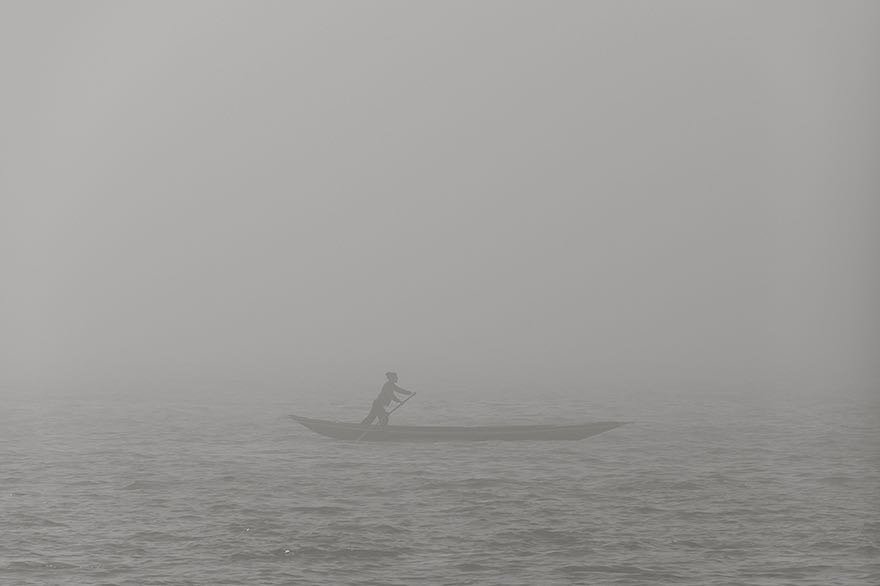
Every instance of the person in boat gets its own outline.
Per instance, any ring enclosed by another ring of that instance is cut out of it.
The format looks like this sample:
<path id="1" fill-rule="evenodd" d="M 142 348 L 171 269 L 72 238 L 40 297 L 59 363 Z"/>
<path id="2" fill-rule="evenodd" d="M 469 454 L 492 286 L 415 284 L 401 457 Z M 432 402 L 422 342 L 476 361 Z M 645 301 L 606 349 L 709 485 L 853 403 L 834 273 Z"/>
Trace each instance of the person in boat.
<path id="1" fill-rule="evenodd" d="M 404 395 L 411 395 L 414 393 L 397 386 L 398 376 L 396 372 L 387 372 L 386 375 L 387 380 L 384 384 L 380 392 L 372 404 L 372 408 L 367 416 L 361 423 L 365 425 L 371 424 L 377 417 L 381 426 L 387 425 L 389 416 L 385 409 L 392 401 L 402 404 L 402 400 L 397 397 L 395 393 L 400 393 Z"/>

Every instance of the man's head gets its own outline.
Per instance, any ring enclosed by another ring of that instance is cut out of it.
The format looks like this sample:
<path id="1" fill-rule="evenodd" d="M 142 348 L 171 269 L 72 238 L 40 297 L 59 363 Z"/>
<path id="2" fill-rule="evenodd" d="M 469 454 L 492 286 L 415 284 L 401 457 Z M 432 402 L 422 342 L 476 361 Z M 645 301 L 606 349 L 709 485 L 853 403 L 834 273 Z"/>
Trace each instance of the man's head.
<path id="1" fill-rule="evenodd" d="M 386 376 L 388 380 L 394 383 L 396 383 L 398 379 L 398 377 L 397 373 L 389 371 L 390 372 L 386 372 Z"/>

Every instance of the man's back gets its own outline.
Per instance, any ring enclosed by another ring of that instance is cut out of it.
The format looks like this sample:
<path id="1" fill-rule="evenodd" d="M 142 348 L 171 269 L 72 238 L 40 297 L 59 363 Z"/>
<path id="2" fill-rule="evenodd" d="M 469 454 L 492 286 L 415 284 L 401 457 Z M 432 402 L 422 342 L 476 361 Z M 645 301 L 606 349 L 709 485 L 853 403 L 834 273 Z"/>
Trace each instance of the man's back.
<path id="1" fill-rule="evenodd" d="M 382 405 L 388 406 L 395 397 L 394 392 L 397 388 L 396 384 L 389 380 L 383 384 L 382 388 L 377 398 L 382 404 Z"/>

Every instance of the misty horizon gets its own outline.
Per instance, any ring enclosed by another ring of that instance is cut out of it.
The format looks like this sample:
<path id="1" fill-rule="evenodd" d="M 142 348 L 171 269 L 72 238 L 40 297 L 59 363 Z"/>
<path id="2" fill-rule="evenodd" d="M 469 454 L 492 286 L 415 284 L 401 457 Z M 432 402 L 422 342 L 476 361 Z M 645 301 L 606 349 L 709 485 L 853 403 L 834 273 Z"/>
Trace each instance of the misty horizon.
<path id="1" fill-rule="evenodd" d="M 876 252 L 878 122 L 877 7 L 871 4 L 674 3 L 644 11 L 613 4 L 445 5 L 242 5 L 189 4 L 170 20 L 160 5 L 21 4 L 6 6 L 2 38 L 5 84 L 0 219 L 3 288 L 0 294 L 0 385 L 9 388 L 135 388 L 147 381 L 170 385 L 284 386 L 319 380 L 353 389 L 358 380 L 370 386 L 391 368 L 413 382 L 470 380 L 487 385 L 556 383 L 583 388 L 876 389 L 878 381 L 878 266 Z"/>

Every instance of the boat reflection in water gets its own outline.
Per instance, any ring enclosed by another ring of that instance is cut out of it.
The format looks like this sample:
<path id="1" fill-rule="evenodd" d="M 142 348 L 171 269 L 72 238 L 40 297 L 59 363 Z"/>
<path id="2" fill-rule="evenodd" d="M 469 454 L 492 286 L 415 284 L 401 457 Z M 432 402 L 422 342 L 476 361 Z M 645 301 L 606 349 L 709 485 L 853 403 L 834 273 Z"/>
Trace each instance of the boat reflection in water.
<path id="1" fill-rule="evenodd" d="M 519 425 L 497 426 L 406 426 L 396 425 L 376 426 L 314 419 L 291 414 L 292 418 L 311 430 L 323 435 L 341 440 L 362 441 L 431 442 L 442 441 L 481 441 L 502 440 L 507 441 L 536 440 L 548 441 L 557 440 L 580 440 L 616 428 L 627 422 L 596 422 L 576 424 Z"/>

